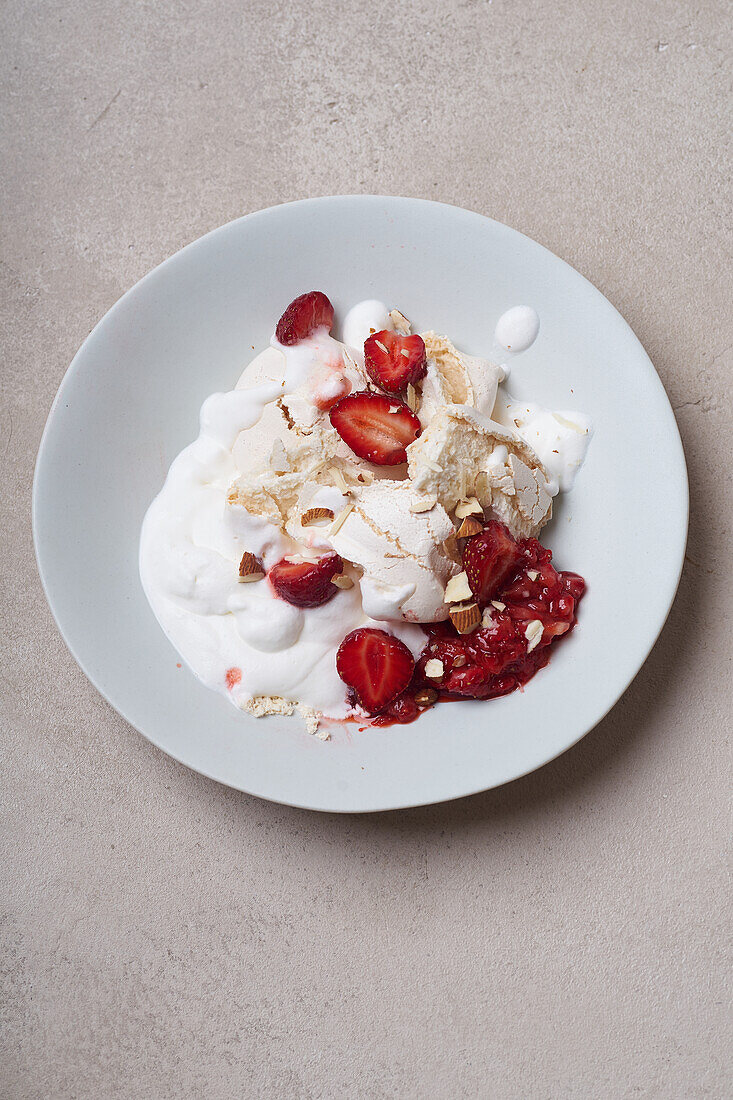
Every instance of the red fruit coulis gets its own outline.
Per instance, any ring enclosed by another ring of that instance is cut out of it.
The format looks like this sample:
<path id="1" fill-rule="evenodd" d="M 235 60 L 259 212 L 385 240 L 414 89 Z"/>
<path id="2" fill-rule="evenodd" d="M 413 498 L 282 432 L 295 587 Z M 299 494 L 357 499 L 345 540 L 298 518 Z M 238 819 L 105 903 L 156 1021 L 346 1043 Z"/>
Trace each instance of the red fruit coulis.
<path id="1" fill-rule="evenodd" d="M 467 635 L 460 635 L 450 622 L 422 625 L 429 640 L 416 665 L 411 684 L 383 713 L 372 719 L 370 724 L 380 726 L 413 722 L 423 710 L 414 699 L 422 689 L 431 688 L 438 693 L 438 701 L 455 701 L 463 699 L 492 699 L 520 689 L 549 661 L 553 642 L 571 632 L 576 622 L 577 605 L 585 590 L 585 581 L 576 573 L 556 571 L 551 563 L 552 553 L 534 538 L 519 541 L 523 559 L 494 600 L 505 607 L 496 608 L 490 603 L 491 623 Z M 538 644 L 528 653 L 527 623 L 538 619 L 543 624 L 543 634 Z M 425 665 L 432 658 L 443 662 L 443 676 L 438 680 L 425 676 Z"/>
<path id="2" fill-rule="evenodd" d="M 232 690 L 242 679 L 242 672 L 240 668 L 236 667 L 231 667 L 226 672 L 225 679 L 228 690 Z"/>

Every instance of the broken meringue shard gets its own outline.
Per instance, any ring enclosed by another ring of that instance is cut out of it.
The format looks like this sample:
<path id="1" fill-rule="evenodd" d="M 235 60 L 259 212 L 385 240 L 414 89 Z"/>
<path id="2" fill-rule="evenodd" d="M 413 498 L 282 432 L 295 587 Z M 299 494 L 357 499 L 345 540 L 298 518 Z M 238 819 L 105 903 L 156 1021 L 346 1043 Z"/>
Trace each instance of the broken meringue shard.
<path id="1" fill-rule="evenodd" d="M 378 619 L 401 618 L 411 622 L 434 622 L 448 617 L 448 610 L 443 601 L 444 586 L 460 567 L 447 553 L 443 544 L 454 532 L 453 524 L 442 507 L 434 502 L 429 510 L 415 511 L 413 507 L 421 498 L 409 481 L 398 482 L 378 481 L 363 489 L 344 523 L 331 540 L 336 552 L 363 570 L 362 589 L 366 581 L 371 598 L 381 601 L 378 614 L 371 616 Z"/>
<path id="2" fill-rule="evenodd" d="M 552 515 L 552 501 L 546 471 L 531 447 L 515 433 L 466 405 L 447 405 L 437 412 L 424 432 L 408 449 L 408 475 L 414 487 L 424 494 L 434 493 L 446 512 L 453 512 L 460 501 L 474 496 L 485 511 L 493 511 L 509 528 L 515 537 L 535 536 Z"/>

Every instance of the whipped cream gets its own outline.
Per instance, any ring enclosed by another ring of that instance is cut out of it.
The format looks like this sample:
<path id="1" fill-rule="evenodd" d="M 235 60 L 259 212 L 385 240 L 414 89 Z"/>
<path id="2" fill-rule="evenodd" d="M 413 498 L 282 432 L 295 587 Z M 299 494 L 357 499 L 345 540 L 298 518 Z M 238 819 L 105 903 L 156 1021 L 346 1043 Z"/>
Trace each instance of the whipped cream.
<path id="1" fill-rule="evenodd" d="M 503 349 L 517 353 L 527 350 L 535 341 L 539 333 L 540 319 L 535 309 L 531 306 L 521 305 L 511 308 L 501 315 L 497 323 L 495 331 L 495 340 Z"/>
<path id="2" fill-rule="evenodd" d="M 548 490 L 552 495 L 572 489 L 575 478 L 585 459 L 593 433 L 593 426 L 590 418 L 580 412 L 562 411 L 554 412 L 534 403 L 518 401 L 502 394 L 497 401 L 493 415 L 499 423 L 516 431 L 540 459 L 548 475 Z"/>
<path id="3" fill-rule="evenodd" d="M 328 410 L 336 399 L 367 386 L 362 344 L 373 330 L 409 331 L 409 322 L 380 301 L 359 302 L 344 318 L 342 343 L 323 329 L 291 347 L 275 340 L 246 368 L 233 391 L 211 395 L 202 405 L 199 437 L 173 461 L 164 485 L 145 516 L 140 543 L 140 573 L 145 593 L 164 631 L 200 680 L 252 714 L 291 713 L 296 706 L 314 732 L 320 715 L 339 720 L 363 713 L 348 703 L 345 686 L 336 672 L 335 653 L 344 636 L 361 626 L 375 626 L 395 634 L 418 658 L 427 640 L 418 625 L 446 617 L 445 586 L 462 569 L 455 539 L 457 505 L 471 495 L 519 536 L 537 533 L 551 515 L 552 495 L 567 488 L 584 457 L 592 431 L 588 419 L 574 413 L 556 413 L 513 400 L 502 391 L 506 370 L 487 359 L 465 355 L 441 334 L 426 332 L 427 374 L 417 389 L 417 410 L 423 433 L 408 449 L 408 464 L 394 467 L 375 466 L 358 458 L 330 426 Z M 341 554 L 351 583 L 321 607 L 302 609 L 278 598 L 267 579 L 242 584 L 237 569 L 245 551 L 261 560 L 266 572 L 284 557 L 314 558 L 328 550 Z M 316 507 L 334 516 L 314 525 L 305 514 Z"/>
<path id="4" fill-rule="evenodd" d="M 387 306 L 383 302 L 373 299 L 368 299 L 356 304 L 345 316 L 342 328 L 343 342 L 351 348 L 362 352 L 364 343 L 369 336 L 376 332 L 387 330 L 394 331 L 394 324 Z"/>

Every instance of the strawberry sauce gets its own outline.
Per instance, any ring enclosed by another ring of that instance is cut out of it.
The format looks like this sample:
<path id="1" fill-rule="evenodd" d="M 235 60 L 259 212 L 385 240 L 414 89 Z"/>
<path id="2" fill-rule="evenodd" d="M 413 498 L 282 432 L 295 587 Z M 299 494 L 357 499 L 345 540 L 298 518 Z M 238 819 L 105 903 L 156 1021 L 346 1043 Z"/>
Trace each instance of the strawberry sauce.
<path id="1" fill-rule="evenodd" d="M 487 624 L 466 635 L 459 635 L 450 622 L 423 625 L 429 641 L 416 664 L 411 683 L 371 724 L 381 726 L 411 722 L 425 709 L 415 701 L 426 688 L 437 692 L 437 701 L 455 701 L 463 699 L 489 699 L 508 694 L 525 685 L 550 659 L 553 641 L 571 632 L 576 622 L 577 605 L 585 591 L 585 581 L 576 573 L 556 571 L 551 562 L 552 554 L 534 538 L 518 541 L 521 560 L 487 605 Z M 424 669 L 430 660 L 442 661 L 443 675 L 430 677 Z M 530 623 L 543 625 L 540 639 L 530 648 L 530 638 L 539 633 L 536 625 L 528 629 Z"/>

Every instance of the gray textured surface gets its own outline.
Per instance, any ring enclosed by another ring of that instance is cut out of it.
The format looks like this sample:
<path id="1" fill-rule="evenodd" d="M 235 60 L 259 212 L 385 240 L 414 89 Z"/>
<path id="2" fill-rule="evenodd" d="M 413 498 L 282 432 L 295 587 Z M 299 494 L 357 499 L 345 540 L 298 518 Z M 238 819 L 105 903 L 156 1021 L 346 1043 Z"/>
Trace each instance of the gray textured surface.
<path id="1" fill-rule="evenodd" d="M 729 87 L 726 3 L 543 2 L 258 2 L 10 3 L 1 13 L 4 188 L 0 450 L 3 454 L 0 693 L 3 734 L 3 1043 L 0 1095 L 14 1098 L 77 1097 L 719 1097 L 730 1095 L 724 846 L 728 828 L 730 693 L 730 416 L 725 394 L 731 368 Z M 306 195 L 353 191 L 429 196 L 485 212 L 535 237 L 576 266 L 622 311 L 648 349 L 677 411 L 692 477 L 691 535 L 679 596 L 661 640 L 623 701 L 582 744 L 540 772 L 499 791 L 441 807 L 371 818 L 337 819 L 260 803 L 184 771 L 126 726 L 86 682 L 57 635 L 35 573 L 29 519 L 32 466 L 45 417 L 63 372 L 82 339 L 116 298 L 157 262 L 210 228 L 252 209 Z"/>

